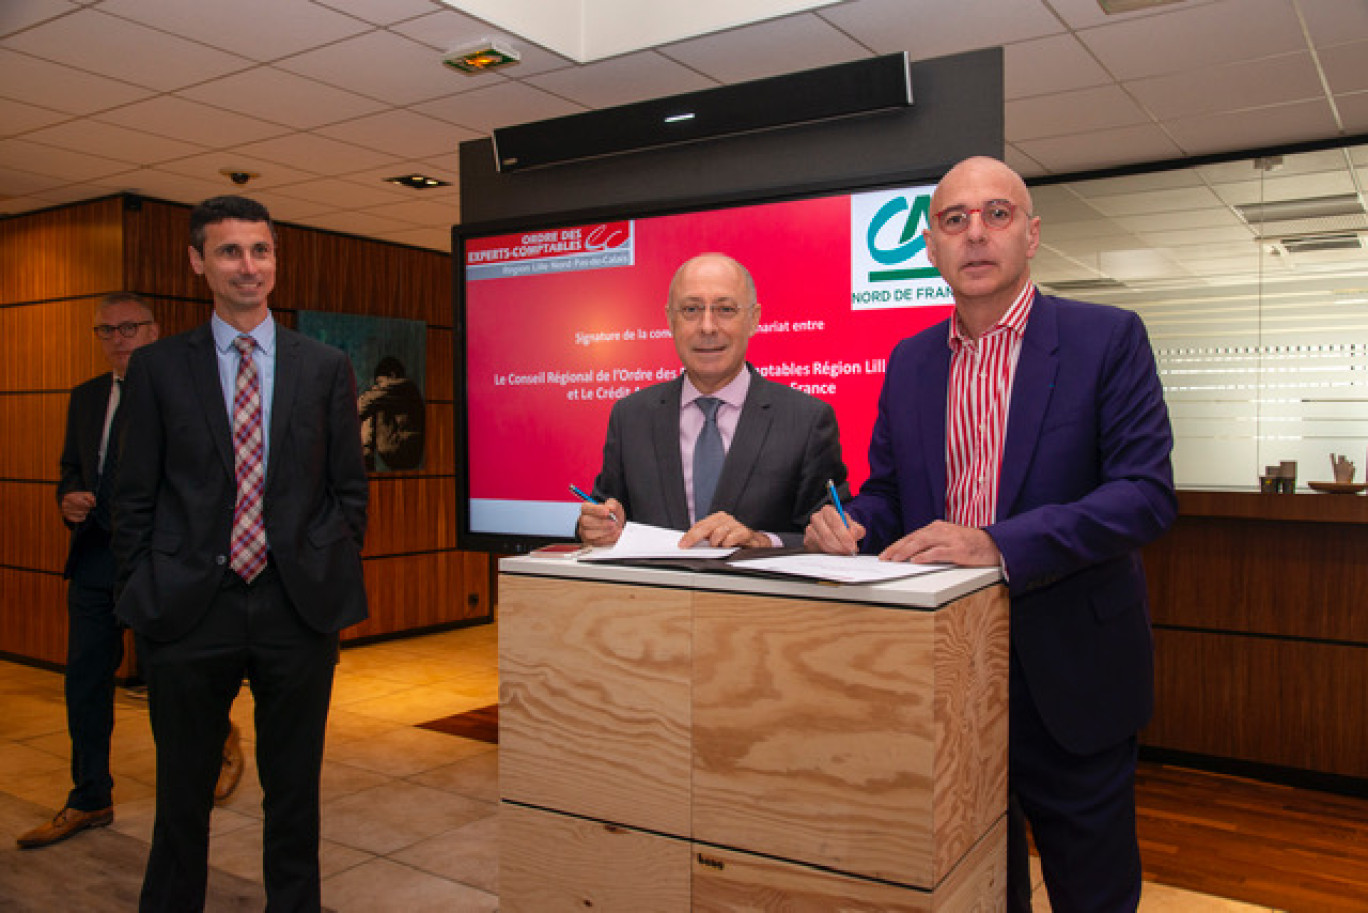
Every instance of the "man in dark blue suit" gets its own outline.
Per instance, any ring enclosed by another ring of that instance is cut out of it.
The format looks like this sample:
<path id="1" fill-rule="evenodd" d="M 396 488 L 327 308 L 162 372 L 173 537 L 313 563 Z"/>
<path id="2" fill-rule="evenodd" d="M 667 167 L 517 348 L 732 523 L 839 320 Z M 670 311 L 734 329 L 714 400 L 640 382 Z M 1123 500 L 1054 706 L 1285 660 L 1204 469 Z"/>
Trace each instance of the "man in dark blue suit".
<path id="1" fill-rule="evenodd" d="M 1144 324 L 1131 312 L 1042 295 L 1032 285 L 1028 265 L 1039 244 L 1039 222 L 1022 179 L 997 160 L 973 157 L 949 171 L 933 195 L 927 252 L 956 296 L 953 318 L 900 343 L 891 355 L 870 445 L 870 478 L 849 506 L 849 529 L 830 505 L 814 516 L 805 536 L 809 547 L 832 553 L 876 552 L 891 560 L 1002 567 L 1011 596 L 1008 909 L 1031 909 L 1025 824 L 1029 822 L 1055 913 L 1133 912 L 1140 898 L 1141 867 L 1135 829 L 1134 786 L 1137 734 L 1150 718 L 1153 699 L 1152 642 L 1140 548 L 1164 533 L 1177 512 L 1170 461 L 1173 437 Z"/>
<path id="2" fill-rule="evenodd" d="M 130 362 L 112 544 L 118 563 L 117 616 L 135 630 L 149 690 L 149 710 L 157 754 L 156 820 L 140 903 L 143 912 L 202 910 L 205 896 L 210 815 L 231 704 L 245 676 L 253 692 L 257 767 L 264 795 L 263 858 L 268 910 L 319 910 L 319 783 L 327 715 L 341 629 L 368 616 L 361 558 L 368 499 L 353 373 L 345 354 L 276 324 L 267 303 L 276 279 L 276 238 L 267 210 L 254 200 L 229 195 L 204 201 L 191 212 L 190 263 L 212 292 L 215 312 L 208 323 L 140 350 Z"/>

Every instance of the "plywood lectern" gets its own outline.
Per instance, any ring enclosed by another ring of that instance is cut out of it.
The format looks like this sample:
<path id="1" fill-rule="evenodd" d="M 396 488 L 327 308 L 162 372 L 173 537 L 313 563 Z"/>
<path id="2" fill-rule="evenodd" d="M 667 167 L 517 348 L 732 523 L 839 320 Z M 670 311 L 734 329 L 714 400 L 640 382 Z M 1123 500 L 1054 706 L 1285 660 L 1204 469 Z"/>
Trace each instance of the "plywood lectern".
<path id="1" fill-rule="evenodd" d="M 876 586 L 836 586 L 730 575 L 595 565 L 529 556 L 502 560 L 500 584 L 500 901 L 502 913 L 730 911 L 992 911 L 1005 909 L 1008 608 L 996 570 L 953 570 Z"/>

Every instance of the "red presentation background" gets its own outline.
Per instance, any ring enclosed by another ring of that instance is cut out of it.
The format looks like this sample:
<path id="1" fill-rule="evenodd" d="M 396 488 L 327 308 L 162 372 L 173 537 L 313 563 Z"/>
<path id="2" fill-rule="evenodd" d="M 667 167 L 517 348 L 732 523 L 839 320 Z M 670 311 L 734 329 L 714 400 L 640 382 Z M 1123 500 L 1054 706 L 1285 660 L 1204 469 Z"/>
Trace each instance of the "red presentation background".
<path id="1" fill-rule="evenodd" d="M 703 251 L 722 251 L 744 263 L 755 277 L 763 324 L 823 321 L 822 331 L 759 332 L 751 339 L 747 358 L 760 370 L 794 364 L 814 372 L 805 377 L 769 375 L 772 380 L 794 384 L 830 384 L 835 390 L 818 394 L 835 408 L 853 491 L 867 477 L 867 446 L 883 379 L 882 364 L 897 341 L 949 316 L 949 305 L 862 311 L 851 310 L 851 234 L 849 197 L 837 196 L 635 220 L 634 266 L 468 281 L 466 286 L 467 368 L 470 494 L 473 499 L 571 501 L 569 482 L 588 489 L 599 470 L 608 415 L 616 398 L 679 372 L 679 360 L 667 331 L 643 340 L 641 334 L 668 330 L 665 310 L 669 281 L 681 262 Z M 497 377 L 592 371 L 609 373 L 609 380 L 585 383 L 497 384 Z M 638 338 L 580 344 L 576 335 L 630 331 Z M 614 380 L 614 369 L 650 370 L 651 380 Z M 857 372 L 834 377 L 815 372 L 832 363 L 857 366 Z M 509 247 L 517 244 L 521 234 L 508 236 Z"/>

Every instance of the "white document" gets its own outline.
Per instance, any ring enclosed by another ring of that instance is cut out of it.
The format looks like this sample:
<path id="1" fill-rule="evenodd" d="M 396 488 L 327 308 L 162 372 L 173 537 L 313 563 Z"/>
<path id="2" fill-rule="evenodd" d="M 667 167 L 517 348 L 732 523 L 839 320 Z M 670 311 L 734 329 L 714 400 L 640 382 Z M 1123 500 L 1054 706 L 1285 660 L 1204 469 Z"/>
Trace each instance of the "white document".
<path id="1" fill-rule="evenodd" d="M 804 553 L 736 561 L 731 563 L 733 567 L 756 569 L 849 584 L 870 584 L 916 576 L 953 568 L 952 564 L 918 564 L 883 561 L 872 555 L 846 556 Z"/>
<path id="2" fill-rule="evenodd" d="M 625 525 L 618 541 L 611 547 L 594 549 L 580 560 L 593 561 L 633 558 L 723 558 L 732 554 L 736 548 L 717 548 L 701 546 L 685 549 L 677 545 L 684 531 L 663 528 L 629 521 Z"/>

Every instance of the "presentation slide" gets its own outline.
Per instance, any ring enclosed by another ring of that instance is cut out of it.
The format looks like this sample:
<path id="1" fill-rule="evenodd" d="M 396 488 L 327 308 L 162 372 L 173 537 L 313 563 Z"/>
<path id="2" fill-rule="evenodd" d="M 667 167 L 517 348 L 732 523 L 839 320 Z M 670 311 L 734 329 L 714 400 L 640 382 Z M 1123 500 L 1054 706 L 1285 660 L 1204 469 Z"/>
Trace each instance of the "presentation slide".
<path id="1" fill-rule="evenodd" d="M 900 188 L 629 220 L 558 226 L 510 234 L 466 236 L 463 245 L 470 498 L 468 507 L 471 532 L 572 536 L 580 502 L 568 490 L 571 482 L 588 491 L 600 467 L 605 429 L 613 402 L 642 388 L 674 377 L 682 370 L 667 326 L 668 284 L 680 263 L 701 252 L 720 251 L 747 265 L 755 280 L 761 313 L 759 329 L 749 342 L 748 359 L 766 378 L 812 393 L 836 410 L 853 491 L 867 475 L 866 453 L 888 355 L 897 341 L 949 316 L 950 292 L 926 259 L 923 237 L 932 186 Z"/>

